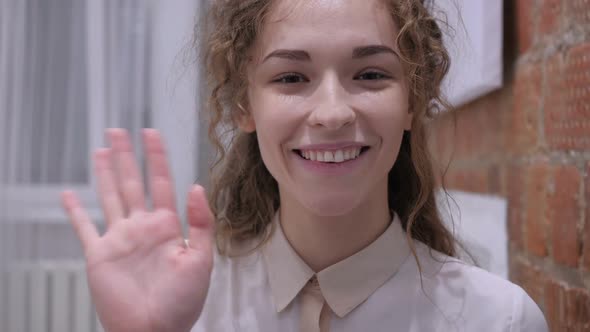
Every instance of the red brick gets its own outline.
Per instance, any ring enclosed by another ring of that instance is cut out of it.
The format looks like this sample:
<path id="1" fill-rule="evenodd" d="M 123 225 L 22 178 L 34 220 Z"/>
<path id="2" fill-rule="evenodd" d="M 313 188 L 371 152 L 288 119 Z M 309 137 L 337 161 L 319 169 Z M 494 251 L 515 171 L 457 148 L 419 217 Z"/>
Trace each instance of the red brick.
<path id="1" fill-rule="evenodd" d="M 565 293 L 563 285 L 558 282 L 549 279 L 545 286 L 544 293 L 545 317 L 549 325 L 550 331 L 561 331 L 565 326 L 564 311 Z"/>
<path id="2" fill-rule="evenodd" d="M 449 171 L 445 180 L 447 188 L 469 192 L 488 193 L 490 188 L 489 181 L 489 167 L 480 167 L 482 168 L 466 169 L 454 169 Z"/>
<path id="3" fill-rule="evenodd" d="M 590 292 L 589 290 L 578 288 L 567 290 L 566 295 L 566 321 L 570 327 L 575 327 L 577 331 L 590 331 Z"/>
<path id="4" fill-rule="evenodd" d="M 540 112 L 542 92 L 542 65 L 538 63 L 521 65 L 517 70 L 514 89 L 514 103 L 511 118 L 510 142 L 512 147 L 512 151 L 518 153 L 528 152 L 537 148 L 539 141 L 539 132 L 538 128 L 540 119 Z"/>
<path id="5" fill-rule="evenodd" d="M 505 196 L 504 184 L 502 180 L 503 179 L 502 175 L 503 167 L 499 165 L 491 165 L 488 170 L 488 193 L 497 195 L 501 196 Z"/>
<path id="6" fill-rule="evenodd" d="M 502 153 L 504 151 L 506 138 L 504 134 L 505 128 L 504 118 L 506 113 L 505 109 L 510 106 L 512 96 L 511 91 L 501 89 L 489 94 L 485 97 L 480 99 L 481 101 L 475 113 L 477 123 L 478 123 L 477 129 L 481 138 L 481 146 L 475 149 L 479 152 L 476 158 L 490 158 L 495 155 Z"/>
<path id="7" fill-rule="evenodd" d="M 475 109 L 469 109 L 471 110 L 458 111 L 456 112 L 457 118 L 457 126 L 455 138 L 455 148 L 454 159 L 459 160 L 471 159 L 475 156 L 472 153 L 479 144 L 481 137 L 477 135 L 478 130 L 478 126 L 477 122 L 473 121 Z"/>
<path id="8" fill-rule="evenodd" d="M 560 150 L 577 150 L 590 149 L 590 42 L 570 49 L 565 58 L 558 54 L 547 61 L 546 67 L 547 89 L 547 96 L 545 106 L 545 134 L 549 148 Z"/>
<path id="9" fill-rule="evenodd" d="M 561 52 L 548 59 L 545 67 L 546 85 L 547 83 L 544 110 L 545 115 L 544 128 L 546 138 L 548 145 L 554 148 L 568 148 L 567 140 L 560 138 L 562 131 L 561 124 L 564 107 L 564 69 L 563 58 Z"/>
<path id="10" fill-rule="evenodd" d="M 484 146 L 485 130 L 480 120 L 480 113 L 476 104 L 473 109 L 457 111 L 457 127 L 455 143 L 455 153 L 454 157 L 460 160 L 472 160 L 481 156 L 481 150 Z"/>
<path id="11" fill-rule="evenodd" d="M 510 269 L 510 280 L 521 286 L 532 299 L 543 309 L 544 305 L 545 277 L 543 272 L 529 263 L 520 259 L 511 260 Z"/>
<path id="12" fill-rule="evenodd" d="M 525 53 L 530 47 L 533 43 L 534 31 L 534 26 L 533 22 L 534 12 L 533 14 L 534 6 L 534 0 L 517 0 L 516 5 L 517 21 L 518 45 L 519 53 Z"/>
<path id="13" fill-rule="evenodd" d="M 547 220 L 545 216 L 545 207 L 547 200 L 547 190 L 549 182 L 549 165 L 545 163 L 540 163 L 529 168 L 526 174 L 526 206 L 525 210 L 526 230 L 526 244 L 527 250 L 537 256 L 544 257 L 548 255 L 547 242 Z"/>
<path id="14" fill-rule="evenodd" d="M 563 6 L 564 6 L 563 1 L 557 0 L 542 0 L 540 6 L 539 11 L 539 16 L 538 33 L 542 36 L 554 33 L 558 31 L 560 27 L 560 21 L 562 16 Z"/>
<path id="15" fill-rule="evenodd" d="M 511 101 L 512 101 L 512 86 L 508 86 L 508 88 L 496 90 L 482 98 L 476 113 L 478 123 L 482 133 L 485 133 L 484 140 L 484 144 L 480 150 L 484 156 L 501 152 L 505 145 L 505 136 L 501 134 L 505 128 L 504 118 Z"/>
<path id="16" fill-rule="evenodd" d="M 581 216 L 580 196 L 581 174 L 575 166 L 567 165 L 556 167 L 554 175 L 554 191 L 549 195 L 547 207 L 547 215 L 549 222 L 552 226 L 551 239 L 553 251 L 553 258 L 556 263 L 570 266 L 574 268 L 578 266 L 581 245 L 577 229 Z"/>
<path id="17" fill-rule="evenodd" d="M 507 180 L 508 204 L 508 232 L 510 244 L 519 250 L 523 248 L 523 234 L 522 230 L 523 222 L 523 192 L 524 184 L 521 167 L 516 165 L 512 165 L 508 167 L 506 174 Z"/>
<path id="18" fill-rule="evenodd" d="M 582 256 L 583 262 L 583 267 L 586 273 L 590 273 L 590 163 L 588 163 L 586 169 L 585 192 L 585 196 L 583 200 L 586 204 L 586 211 L 585 216 L 583 242 L 583 252 Z"/>
<path id="19" fill-rule="evenodd" d="M 434 122 L 433 120 L 428 128 L 430 134 L 429 147 L 433 156 L 438 164 L 439 168 L 445 170 L 454 151 L 455 141 L 456 124 L 454 120 L 455 116 L 454 113 L 448 113 L 438 117 Z"/>
<path id="20" fill-rule="evenodd" d="M 575 27 L 579 27 L 586 26 L 590 24 L 590 0 L 570 0 L 566 1 L 563 1 L 567 9 L 566 8 L 567 17 L 566 21 L 570 24 Z"/>
<path id="21" fill-rule="evenodd" d="M 580 288 L 570 288 L 564 282 L 548 279 L 545 288 L 545 314 L 549 324 L 551 331 L 590 331 L 590 291 Z"/>
<path id="22" fill-rule="evenodd" d="M 431 147 L 438 160 L 446 162 L 452 154 L 453 162 L 493 160 L 503 153 L 505 145 L 505 115 L 510 112 L 506 109 L 512 99 L 511 86 L 504 88 L 491 93 L 457 110 L 439 117 L 435 120 L 430 128 L 432 134 Z"/>

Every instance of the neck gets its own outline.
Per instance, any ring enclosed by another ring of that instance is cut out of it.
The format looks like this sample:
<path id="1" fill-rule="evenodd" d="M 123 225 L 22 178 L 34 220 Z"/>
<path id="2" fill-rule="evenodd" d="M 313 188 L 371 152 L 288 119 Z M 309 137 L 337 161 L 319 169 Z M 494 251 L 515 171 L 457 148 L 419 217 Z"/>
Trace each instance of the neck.
<path id="1" fill-rule="evenodd" d="M 316 272 L 320 271 L 358 252 L 376 240 L 387 228 L 391 220 L 386 193 L 375 197 L 370 197 L 348 213 L 338 216 L 319 216 L 311 212 L 302 206 L 294 199 L 286 199 L 281 192 L 280 222 L 285 236 L 298 255 Z"/>

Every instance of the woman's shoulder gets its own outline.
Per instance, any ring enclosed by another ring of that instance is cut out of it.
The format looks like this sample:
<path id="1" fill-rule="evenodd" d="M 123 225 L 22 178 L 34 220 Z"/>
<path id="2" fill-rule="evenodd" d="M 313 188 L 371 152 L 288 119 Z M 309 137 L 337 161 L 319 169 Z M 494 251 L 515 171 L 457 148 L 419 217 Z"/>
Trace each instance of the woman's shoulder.
<path id="1" fill-rule="evenodd" d="M 449 256 L 431 249 L 420 243 L 417 247 L 417 252 L 423 271 L 423 279 L 425 286 L 440 303 L 445 305 L 445 311 L 463 310 L 473 317 L 479 317 L 481 322 L 498 322 L 504 315 L 504 321 L 509 327 L 508 331 L 548 331 L 547 323 L 539 307 L 525 291 L 518 285 L 502 277 L 454 257 Z"/>
<path id="2" fill-rule="evenodd" d="M 479 294 L 484 295 L 491 294 L 501 298 L 505 294 L 510 296 L 522 288 L 506 279 L 473 264 L 456 257 L 452 257 L 430 248 L 426 245 L 420 242 L 416 241 L 416 253 L 419 260 L 423 278 L 450 287 L 461 287 L 465 289 L 478 290 L 474 294 Z M 412 264 L 417 266 L 417 263 Z"/>

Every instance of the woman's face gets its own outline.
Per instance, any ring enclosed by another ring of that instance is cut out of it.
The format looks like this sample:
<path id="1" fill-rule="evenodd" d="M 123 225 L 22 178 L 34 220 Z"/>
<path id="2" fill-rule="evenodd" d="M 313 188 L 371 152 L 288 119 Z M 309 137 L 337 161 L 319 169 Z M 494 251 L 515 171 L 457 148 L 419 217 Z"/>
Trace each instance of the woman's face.
<path id="1" fill-rule="evenodd" d="M 248 95 L 251 118 L 242 121 L 242 130 L 256 130 L 262 157 L 266 166 L 278 183 L 282 201 L 293 198 L 301 206 L 320 216 L 336 216 L 345 214 L 368 200 L 387 198 L 387 175 L 398 155 L 403 131 L 411 129 L 411 115 L 408 108 L 408 92 L 398 49 L 395 42 L 398 30 L 386 8 L 379 0 L 354 1 L 344 0 L 283 1 L 275 3 L 252 50 L 252 60 L 248 67 Z"/>

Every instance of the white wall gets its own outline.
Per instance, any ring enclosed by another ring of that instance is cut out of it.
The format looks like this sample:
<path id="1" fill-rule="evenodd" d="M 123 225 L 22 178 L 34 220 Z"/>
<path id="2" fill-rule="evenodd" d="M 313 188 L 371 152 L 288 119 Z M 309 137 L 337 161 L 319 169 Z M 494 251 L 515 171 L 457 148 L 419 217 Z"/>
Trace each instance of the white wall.
<path id="1" fill-rule="evenodd" d="M 200 137 L 198 120 L 199 90 L 198 78 L 200 74 L 195 62 L 195 55 L 191 47 L 194 24 L 198 15 L 199 5 L 197 0 L 175 0 L 161 1 L 155 0 L 151 2 L 152 22 L 151 68 L 152 72 L 151 90 L 153 119 L 156 128 L 160 130 L 164 138 L 168 150 L 171 169 L 175 182 L 178 212 L 184 216 L 186 208 L 186 195 L 190 187 L 194 183 L 198 176 L 199 155 L 198 150 L 201 146 Z"/>
<path id="2" fill-rule="evenodd" d="M 449 101 L 455 106 L 461 106 L 502 86 L 503 62 L 502 56 L 503 40 L 503 0 L 436 0 L 435 4 L 443 12 L 434 12 L 437 16 L 444 19 L 442 13 L 446 14 L 446 19 L 449 24 L 450 29 L 446 29 L 446 35 L 445 42 L 451 57 L 451 65 L 449 73 L 443 84 L 445 93 Z"/>

